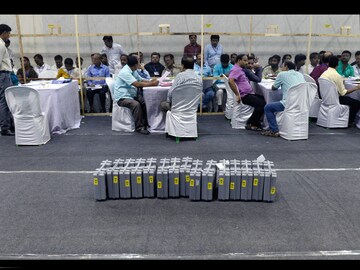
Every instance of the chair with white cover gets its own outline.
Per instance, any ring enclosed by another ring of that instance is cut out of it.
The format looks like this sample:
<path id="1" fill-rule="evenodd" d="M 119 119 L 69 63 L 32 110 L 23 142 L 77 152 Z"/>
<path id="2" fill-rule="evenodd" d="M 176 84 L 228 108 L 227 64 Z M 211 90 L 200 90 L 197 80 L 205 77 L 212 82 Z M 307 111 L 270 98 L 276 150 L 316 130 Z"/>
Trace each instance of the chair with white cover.
<path id="1" fill-rule="evenodd" d="M 287 93 L 286 103 L 284 111 L 276 113 L 276 120 L 278 124 L 280 136 L 285 139 L 290 140 L 295 140 L 308 139 L 309 123 L 309 113 L 310 107 L 312 103 L 317 92 L 317 85 L 314 83 L 305 82 L 294 86 L 289 89 Z"/>
<path id="2" fill-rule="evenodd" d="M 328 128 L 347 128 L 348 124 L 350 109 L 348 105 L 344 105 L 340 104 L 339 99 L 339 95 L 335 84 L 331 81 L 323 78 L 318 79 L 320 91 L 322 97 L 322 101 L 317 119 L 317 125 Z"/>
<path id="3" fill-rule="evenodd" d="M 229 82 L 227 76 L 224 75 L 224 81 L 228 98 L 226 104 L 225 118 L 228 110 L 229 109 L 228 115 L 230 115 L 230 118 L 226 117 L 231 120 L 231 124 L 232 128 L 237 129 L 245 129 L 248 120 L 251 116 L 254 110 L 254 107 L 242 103 L 242 101 L 239 103 L 235 102 L 235 95 L 230 87 Z"/>
<path id="4" fill-rule="evenodd" d="M 116 131 L 129 132 L 134 132 L 135 130 L 135 121 L 130 108 L 124 107 L 119 106 L 115 100 L 114 95 L 114 87 L 115 81 L 112 77 L 107 77 L 106 80 L 106 84 L 108 85 L 113 102 L 112 115 L 112 130 Z"/>
<path id="5" fill-rule="evenodd" d="M 316 95 L 310 107 L 309 116 L 309 117 L 313 118 L 317 118 L 318 116 L 318 112 L 319 112 L 322 100 L 319 97 L 318 92 L 317 90 Z M 315 83 L 316 85 L 316 82 L 312 77 L 307 74 L 303 74 L 304 78 L 306 82 Z"/>
<path id="6" fill-rule="evenodd" d="M 173 89 L 172 94 L 171 110 L 167 111 L 166 115 L 165 132 L 169 135 L 176 137 L 176 141 L 179 142 L 179 138 L 198 138 L 197 125 L 197 109 L 200 98 L 202 94 L 202 87 L 196 84 L 183 84 L 178 86 Z"/>
<path id="7" fill-rule="evenodd" d="M 16 145 L 37 145 L 46 144 L 51 138 L 49 128 L 49 122 L 45 113 L 41 111 L 39 93 L 33 88 L 22 86 L 10 86 L 5 91 L 5 96 L 9 109 L 13 116 L 15 127 L 15 141 Z"/>

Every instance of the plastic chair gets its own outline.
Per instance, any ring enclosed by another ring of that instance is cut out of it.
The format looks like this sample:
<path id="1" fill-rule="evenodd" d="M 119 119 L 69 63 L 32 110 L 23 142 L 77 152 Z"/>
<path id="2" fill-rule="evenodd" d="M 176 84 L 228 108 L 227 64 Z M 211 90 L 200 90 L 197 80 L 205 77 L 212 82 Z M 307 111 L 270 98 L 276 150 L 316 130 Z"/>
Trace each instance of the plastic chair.
<path id="1" fill-rule="evenodd" d="M 319 78 L 318 80 L 321 94 L 322 98 L 322 102 L 320 108 L 317 119 L 317 125 L 328 128 L 347 128 L 348 126 L 349 115 L 350 109 L 348 105 L 344 105 L 340 104 L 339 99 L 339 95 L 336 86 L 333 82 L 323 78 Z"/>
<path id="2" fill-rule="evenodd" d="M 106 80 L 106 84 L 108 85 L 113 102 L 112 115 L 112 130 L 116 131 L 129 132 L 134 132 L 135 130 L 135 121 L 131 111 L 129 108 L 119 106 L 115 100 L 114 95 L 114 86 L 115 82 L 113 78 L 107 76 Z"/>
<path id="3" fill-rule="evenodd" d="M 197 108 L 200 97 L 202 94 L 202 87 L 197 84 L 184 84 L 180 85 L 173 89 L 172 94 L 172 103 L 171 110 L 167 111 L 166 118 L 165 128 L 165 132 L 169 135 L 176 137 L 176 141 L 179 142 L 180 138 L 186 137 L 191 138 L 198 138 L 197 127 Z"/>
<path id="4" fill-rule="evenodd" d="M 15 130 L 15 141 L 16 145 L 37 145 L 46 144 L 51 138 L 49 128 L 49 123 L 47 117 L 44 112 L 41 111 L 39 93 L 33 88 L 22 86 L 10 86 L 5 91 L 5 97 L 9 108 L 14 118 Z"/>
<path id="5" fill-rule="evenodd" d="M 276 113 L 276 120 L 278 124 L 280 136 L 285 139 L 290 140 L 295 140 L 308 139 L 309 121 L 309 114 L 310 106 L 312 103 L 317 92 L 317 85 L 314 83 L 304 82 L 290 88 L 287 94 L 286 103 L 284 111 Z"/>
<path id="6" fill-rule="evenodd" d="M 228 79 L 226 75 L 223 75 L 228 99 L 227 98 L 226 106 L 225 117 L 229 119 L 231 119 L 231 124 L 232 128 L 237 129 L 245 129 L 248 120 L 251 116 L 254 110 L 254 107 L 241 103 L 243 102 L 237 103 L 235 101 L 235 95 L 231 89 L 229 85 L 229 83 Z"/>

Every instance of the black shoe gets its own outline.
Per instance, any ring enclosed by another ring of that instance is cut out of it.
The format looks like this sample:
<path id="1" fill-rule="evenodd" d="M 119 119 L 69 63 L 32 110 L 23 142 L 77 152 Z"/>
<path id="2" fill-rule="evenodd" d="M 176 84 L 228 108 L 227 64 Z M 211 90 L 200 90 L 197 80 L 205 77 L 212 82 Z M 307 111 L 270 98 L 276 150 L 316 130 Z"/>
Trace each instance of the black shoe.
<path id="1" fill-rule="evenodd" d="M 6 130 L 2 130 L 1 132 L 1 136 L 15 136 L 15 133 L 8 129 Z"/>

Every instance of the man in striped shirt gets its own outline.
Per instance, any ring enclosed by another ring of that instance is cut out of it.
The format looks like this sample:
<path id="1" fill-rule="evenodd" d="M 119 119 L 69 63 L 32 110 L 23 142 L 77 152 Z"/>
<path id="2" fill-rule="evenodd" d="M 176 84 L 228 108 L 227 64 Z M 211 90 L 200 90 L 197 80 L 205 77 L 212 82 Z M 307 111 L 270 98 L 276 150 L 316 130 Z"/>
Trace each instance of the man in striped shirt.
<path id="1" fill-rule="evenodd" d="M 293 62 L 287 61 L 282 69 L 283 71 L 278 74 L 276 79 L 272 87 L 272 90 L 275 90 L 281 87 L 282 93 L 282 100 L 277 102 L 268 103 L 264 108 L 265 114 L 269 123 L 269 129 L 261 133 L 262 135 L 274 137 L 280 137 L 279 130 L 276 120 L 275 113 L 277 112 L 284 111 L 286 103 L 287 93 L 290 88 L 303 82 L 305 82 L 304 76 L 299 72 L 295 70 L 296 66 Z"/>

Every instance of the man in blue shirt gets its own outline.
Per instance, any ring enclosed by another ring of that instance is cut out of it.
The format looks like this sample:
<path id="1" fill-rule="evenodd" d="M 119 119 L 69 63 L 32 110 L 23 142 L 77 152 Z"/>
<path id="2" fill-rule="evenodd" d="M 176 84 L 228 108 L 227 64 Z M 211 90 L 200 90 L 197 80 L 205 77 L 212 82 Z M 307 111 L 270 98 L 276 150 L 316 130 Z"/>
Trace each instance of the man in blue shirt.
<path id="1" fill-rule="evenodd" d="M 94 98 L 95 94 L 99 94 L 101 106 L 102 108 L 102 112 L 106 112 L 105 102 L 106 100 L 106 92 L 109 90 L 105 80 L 87 80 L 87 98 L 89 102 L 91 112 L 94 112 L 93 107 Z M 92 64 L 87 71 L 87 77 L 110 77 L 110 72 L 108 67 L 101 63 L 101 56 L 99 53 L 95 53 L 92 57 L 93 66 Z"/>
<path id="2" fill-rule="evenodd" d="M 295 70 L 296 66 L 293 62 L 287 61 L 282 69 L 283 71 L 278 74 L 274 83 L 271 90 L 275 90 L 281 87 L 282 93 L 282 99 L 281 101 L 269 103 L 265 105 L 264 109 L 267 119 L 269 123 L 269 129 L 261 133 L 263 135 L 273 137 L 278 137 L 280 136 L 275 114 L 277 112 L 284 111 L 286 102 L 287 94 L 288 90 L 292 87 L 306 81 L 305 80 L 303 74 Z"/>
<path id="3" fill-rule="evenodd" d="M 138 94 L 137 88 L 140 87 L 157 86 L 159 81 L 155 78 L 150 81 L 144 81 L 139 75 L 137 71 L 139 63 L 137 57 L 133 56 L 129 56 L 127 65 L 122 68 L 116 78 L 114 88 L 114 97 L 117 103 L 121 107 L 126 107 L 131 110 L 135 120 L 135 130 L 141 134 L 148 135 L 146 114 L 146 110 L 144 101 L 142 96 Z"/>

